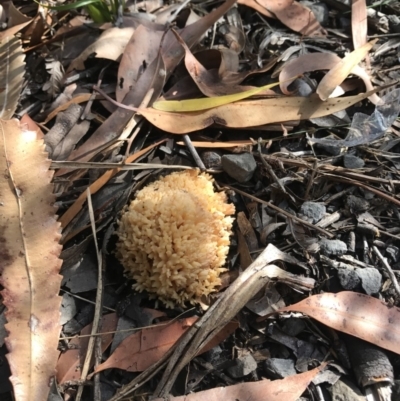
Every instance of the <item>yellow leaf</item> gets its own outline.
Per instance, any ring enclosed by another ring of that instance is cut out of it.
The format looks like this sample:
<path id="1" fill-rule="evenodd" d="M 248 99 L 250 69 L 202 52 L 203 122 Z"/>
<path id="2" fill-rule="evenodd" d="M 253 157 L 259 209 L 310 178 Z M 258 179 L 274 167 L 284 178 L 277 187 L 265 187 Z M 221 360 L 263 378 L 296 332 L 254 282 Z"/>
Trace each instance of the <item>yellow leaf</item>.
<path id="1" fill-rule="evenodd" d="M 253 96 L 267 89 L 269 89 L 280 84 L 280 81 L 275 83 L 269 84 L 261 87 L 238 93 L 223 96 L 177 101 L 172 100 L 166 101 L 157 101 L 153 103 L 152 107 L 157 110 L 169 112 L 189 112 L 205 110 L 228 104 Z M 294 78 L 289 79 L 293 80 Z"/>

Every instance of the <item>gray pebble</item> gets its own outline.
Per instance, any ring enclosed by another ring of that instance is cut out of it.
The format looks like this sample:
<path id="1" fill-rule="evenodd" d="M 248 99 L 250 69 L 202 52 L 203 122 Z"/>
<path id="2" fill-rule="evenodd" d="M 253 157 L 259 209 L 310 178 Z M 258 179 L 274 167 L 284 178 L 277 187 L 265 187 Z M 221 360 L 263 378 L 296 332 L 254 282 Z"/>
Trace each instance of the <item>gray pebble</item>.
<path id="1" fill-rule="evenodd" d="M 338 277 L 341 285 L 343 289 L 348 290 L 352 290 L 356 288 L 360 283 L 361 279 L 360 278 L 355 271 L 356 270 L 343 269 L 339 269 L 338 273 Z"/>
<path id="2" fill-rule="evenodd" d="M 264 362 L 264 367 L 268 374 L 273 376 L 275 378 L 282 378 L 295 375 L 297 374 L 294 364 L 294 361 L 290 359 L 270 358 Z"/>
<path id="3" fill-rule="evenodd" d="M 303 203 L 300 209 L 300 213 L 309 219 L 307 220 L 311 222 L 314 224 L 321 220 L 321 218 L 325 215 L 326 211 L 326 208 L 324 204 L 320 203 L 312 202 L 308 201 Z"/>
<path id="4" fill-rule="evenodd" d="M 249 355 L 242 356 L 238 358 L 234 361 L 235 365 L 227 369 L 227 371 L 232 377 L 236 378 L 240 378 L 246 376 L 252 372 L 257 369 L 257 363 L 251 354 L 247 354 Z"/>
<path id="5" fill-rule="evenodd" d="M 223 170 L 230 176 L 240 183 L 243 183 L 248 181 L 252 178 L 257 166 L 256 162 L 252 154 L 248 153 L 239 154 L 225 155 L 221 158 Z"/>
<path id="6" fill-rule="evenodd" d="M 362 268 L 355 271 L 360 278 L 362 287 L 366 293 L 366 294 L 370 295 L 378 293 L 381 287 L 382 277 L 379 271 L 375 268 Z"/>
<path id="7" fill-rule="evenodd" d="M 339 256 L 345 254 L 347 251 L 347 246 L 345 242 L 338 240 L 330 240 L 324 238 L 319 241 L 320 249 L 321 252 L 326 255 L 330 255 Z"/>
<path id="8" fill-rule="evenodd" d="M 348 154 L 345 154 L 343 158 L 344 167 L 351 169 L 356 169 L 364 167 L 365 163 L 364 160 L 356 156 Z"/>

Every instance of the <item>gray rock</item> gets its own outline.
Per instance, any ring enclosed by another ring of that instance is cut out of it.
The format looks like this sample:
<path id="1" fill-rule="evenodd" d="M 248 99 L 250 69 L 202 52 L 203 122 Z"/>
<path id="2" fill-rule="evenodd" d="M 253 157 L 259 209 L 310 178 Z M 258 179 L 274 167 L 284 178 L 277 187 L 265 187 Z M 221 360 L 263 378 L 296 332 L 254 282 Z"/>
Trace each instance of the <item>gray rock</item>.
<path id="1" fill-rule="evenodd" d="M 379 271 L 375 268 L 363 268 L 355 270 L 361 280 L 361 284 L 366 294 L 370 295 L 378 293 L 381 287 L 382 277 Z"/>
<path id="2" fill-rule="evenodd" d="M 249 355 L 239 357 L 234 361 L 235 365 L 227 369 L 227 371 L 232 377 L 237 378 L 241 378 L 249 374 L 255 370 L 257 369 L 257 363 L 251 354 L 247 354 Z"/>
<path id="3" fill-rule="evenodd" d="M 311 202 L 308 201 L 303 203 L 300 209 L 300 213 L 305 216 L 308 220 L 314 224 L 321 220 L 321 219 L 324 215 L 326 213 L 326 209 L 325 205 L 321 203 Z"/>
<path id="4" fill-rule="evenodd" d="M 255 160 L 252 154 L 248 153 L 241 154 L 237 154 L 227 155 L 222 156 L 221 161 L 223 170 L 230 176 L 239 182 L 242 183 L 249 181 L 252 177 L 256 169 L 257 165 Z"/>
<path id="5" fill-rule="evenodd" d="M 356 385 L 345 379 L 340 379 L 332 386 L 330 390 L 332 397 L 332 401 L 366 401 L 366 398 L 356 386 Z"/>
<path id="6" fill-rule="evenodd" d="M 360 284 L 361 280 L 359 276 L 357 274 L 355 270 L 343 269 L 339 269 L 338 273 L 338 277 L 341 285 L 343 289 L 348 290 L 352 290 L 354 289 Z"/>
<path id="7" fill-rule="evenodd" d="M 341 149 L 343 149 L 339 146 L 335 146 L 329 145 L 322 143 L 316 143 L 315 146 L 320 149 L 327 152 L 328 153 L 333 156 L 337 156 L 341 154 Z M 330 138 L 323 138 L 326 139 L 332 139 Z"/>
<path id="8" fill-rule="evenodd" d="M 390 30 L 396 33 L 400 33 L 400 19 L 398 16 L 394 15 L 388 15 L 387 17 L 389 21 Z"/>
<path id="9" fill-rule="evenodd" d="M 203 160 L 204 164 L 207 169 L 214 169 L 221 168 L 221 156 L 220 152 L 216 151 L 203 151 L 201 155 L 201 159 Z"/>
<path id="10" fill-rule="evenodd" d="M 321 252 L 326 255 L 330 255 L 339 256 L 345 254 L 347 251 L 347 246 L 345 242 L 338 240 L 330 240 L 324 238 L 319 241 L 320 249 Z"/>
<path id="11" fill-rule="evenodd" d="M 264 362 L 264 368 L 268 374 L 273 376 L 275 378 L 282 378 L 294 375 L 297 373 L 294 365 L 294 361 L 290 359 L 270 358 Z"/>
<path id="12" fill-rule="evenodd" d="M 397 262 L 399 258 L 399 253 L 400 249 L 397 247 L 393 245 L 389 245 L 386 249 L 386 251 L 392 259 L 393 261 Z"/>
<path id="13" fill-rule="evenodd" d="M 351 169 L 356 169 L 364 167 L 365 163 L 364 160 L 356 156 L 348 154 L 345 154 L 343 158 L 344 167 Z"/>

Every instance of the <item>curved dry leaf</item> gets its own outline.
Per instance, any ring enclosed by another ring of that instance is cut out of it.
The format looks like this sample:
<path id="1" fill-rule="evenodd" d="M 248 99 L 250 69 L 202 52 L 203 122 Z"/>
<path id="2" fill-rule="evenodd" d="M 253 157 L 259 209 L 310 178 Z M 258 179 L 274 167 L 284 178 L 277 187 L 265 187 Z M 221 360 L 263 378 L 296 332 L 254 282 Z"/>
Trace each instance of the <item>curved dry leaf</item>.
<path id="1" fill-rule="evenodd" d="M 74 69 L 79 70 L 85 69 L 84 62 L 88 57 L 94 53 L 96 54 L 95 58 L 105 58 L 114 61 L 118 61 L 121 57 L 125 48 L 134 32 L 135 29 L 131 27 L 123 28 L 112 27 L 104 31 L 96 41 L 85 49 L 77 58 L 72 61 L 67 70 L 69 72 Z"/>
<path id="2" fill-rule="evenodd" d="M 294 0 L 283 0 L 279 1 L 273 0 L 238 0 L 238 4 L 242 4 L 252 8 L 269 17 L 277 18 L 279 20 L 285 25 L 291 29 L 304 35 L 313 36 L 325 36 L 326 32 L 316 19 L 311 10 Z"/>
<path id="3" fill-rule="evenodd" d="M 214 124 L 235 128 L 245 128 L 280 122 L 303 120 L 329 115 L 347 108 L 371 95 L 381 88 L 378 88 L 373 91 L 353 96 L 329 99 L 324 103 L 316 94 L 309 97 L 286 97 L 245 101 L 233 103 L 202 111 L 184 113 L 168 112 L 164 112 L 153 109 L 141 109 L 140 112 L 147 120 L 157 127 L 168 132 L 178 134 L 183 134 L 206 128 Z"/>
<path id="4" fill-rule="evenodd" d="M 340 63 L 343 60 L 334 53 L 307 53 L 309 54 L 302 55 L 285 63 L 279 75 L 280 88 L 283 93 L 288 95 L 292 93 L 287 89 L 291 82 L 289 78 L 308 72 L 320 70 L 330 70 Z M 352 70 L 351 73 L 358 76 L 364 81 L 367 91 L 374 90 L 369 76 L 363 68 L 359 66 L 355 66 Z M 374 93 L 368 99 L 373 103 L 378 105 L 380 98 Z"/>
<path id="5" fill-rule="evenodd" d="M 365 58 L 369 51 L 377 41 L 377 39 L 368 43 L 348 54 L 326 74 L 319 84 L 316 91 L 322 100 L 327 100 L 337 86 L 339 86 L 347 77 L 351 73 L 355 66 Z"/>
<path id="6" fill-rule="evenodd" d="M 211 70 L 206 69 L 192 53 L 189 48 L 176 31 L 173 31 L 177 39 L 184 49 L 185 53 L 184 61 L 187 70 L 199 89 L 205 96 L 214 97 L 243 92 L 250 89 L 254 89 L 253 87 L 245 86 L 242 87 L 231 83 L 225 83 L 219 73 L 215 75 L 215 69 Z M 238 63 L 235 67 L 233 63 L 233 57 L 228 53 L 226 52 L 221 54 L 221 69 L 225 69 L 230 66 L 236 68 L 236 70 L 229 70 L 237 73 Z M 238 57 L 234 52 L 237 62 L 238 62 Z"/>
<path id="7" fill-rule="evenodd" d="M 17 38 L 9 36 L 0 41 L 0 62 L 2 66 L 0 70 L 0 118 L 5 119 L 10 119 L 15 112 L 23 83 L 23 78 L 25 70 L 25 64 L 24 62 L 25 56 L 22 49 L 21 41 Z"/>
<path id="8" fill-rule="evenodd" d="M 306 372 L 286 377 L 280 380 L 262 380 L 255 382 L 242 383 L 230 386 L 222 387 L 217 387 L 212 389 L 177 397 L 171 397 L 170 401 L 213 401 L 230 400 L 273 401 L 297 401 L 307 388 L 310 383 L 316 376 L 320 372 L 327 366 L 323 363 L 321 366 Z M 153 401 L 163 401 L 163 398 L 157 398 Z"/>
<path id="9" fill-rule="evenodd" d="M 9 352 L 7 356 L 12 374 L 10 379 L 13 385 L 16 400 L 42 401 L 48 397 L 50 378 L 54 376 L 58 353 L 57 348 L 60 329 L 59 319 L 61 299 L 58 294 L 62 277 L 58 274 L 61 266 L 59 255 L 61 251 L 59 225 L 56 220 L 51 180 L 54 173 L 49 170 L 50 162 L 47 158 L 42 140 L 37 140 L 35 132 L 22 130 L 18 120 L 1 121 L 0 166 L 4 179 L 0 181 L 0 269 L 2 273 L 1 282 L 4 288 L 2 293 L 7 310 L 6 314 L 8 335 L 6 342 Z"/>
<path id="10" fill-rule="evenodd" d="M 400 309 L 395 307 L 386 305 L 381 301 L 370 296 L 349 291 L 344 291 L 336 294 L 328 293 L 312 296 L 296 304 L 281 309 L 280 311 L 294 311 L 303 313 L 336 330 L 352 335 L 386 349 L 394 352 L 400 355 Z"/>

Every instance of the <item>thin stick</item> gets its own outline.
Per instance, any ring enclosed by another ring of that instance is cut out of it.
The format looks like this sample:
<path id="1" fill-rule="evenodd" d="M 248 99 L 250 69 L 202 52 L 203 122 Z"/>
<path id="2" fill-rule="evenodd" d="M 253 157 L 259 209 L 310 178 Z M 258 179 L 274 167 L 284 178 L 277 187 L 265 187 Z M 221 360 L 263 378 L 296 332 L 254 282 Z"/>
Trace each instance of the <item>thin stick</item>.
<path id="1" fill-rule="evenodd" d="M 400 298 L 400 287 L 396 277 L 386 258 L 385 259 L 376 246 L 373 246 L 372 248 L 374 252 L 380 260 L 382 264 L 389 276 L 391 281 L 392 281 L 393 285 L 398 297 Z"/>
<path id="2" fill-rule="evenodd" d="M 319 232 L 329 238 L 335 238 L 334 234 L 331 233 L 319 227 L 299 218 L 269 202 L 260 199 L 256 197 L 238 189 L 226 184 L 224 186 L 229 188 L 234 191 L 259 203 L 263 204 L 280 213 L 287 217 L 292 219 L 300 224 L 301 224 Z"/>
<path id="3" fill-rule="evenodd" d="M 81 381 L 85 382 L 89 371 L 95 344 L 96 338 L 94 335 L 98 333 L 100 326 L 100 321 L 102 308 L 103 288 L 103 279 L 102 270 L 103 260 L 98 248 L 96 229 L 95 220 L 93 210 L 90 188 L 87 188 L 87 193 L 88 207 L 91 224 L 95 245 L 98 264 L 98 276 L 95 311 L 92 325 L 91 336 L 89 339 L 88 347 L 81 373 Z M 78 389 L 76 397 L 76 401 L 80 401 L 81 399 L 84 386 L 82 384 Z"/>

